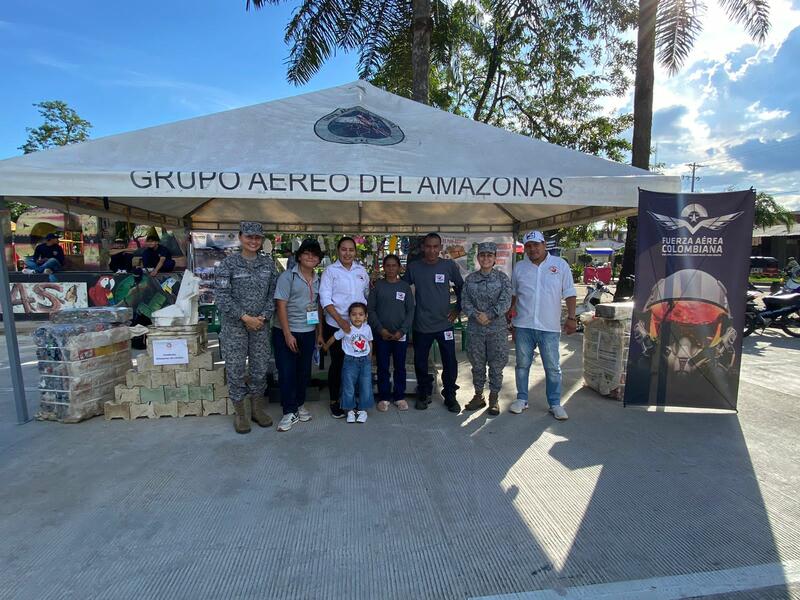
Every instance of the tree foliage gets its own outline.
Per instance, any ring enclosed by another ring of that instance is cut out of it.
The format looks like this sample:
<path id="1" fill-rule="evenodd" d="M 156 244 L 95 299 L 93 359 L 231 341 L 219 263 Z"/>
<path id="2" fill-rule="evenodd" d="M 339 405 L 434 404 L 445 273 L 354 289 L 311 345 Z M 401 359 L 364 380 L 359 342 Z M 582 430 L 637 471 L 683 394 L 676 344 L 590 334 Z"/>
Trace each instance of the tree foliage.
<path id="1" fill-rule="evenodd" d="M 81 118 L 75 110 L 71 108 L 63 101 L 52 100 L 33 104 L 45 121 L 37 128 L 26 128 L 28 135 L 26 142 L 19 148 L 26 154 L 57 146 L 63 146 L 84 141 L 89 138 L 89 131 L 92 126 L 90 122 Z"/>
<path id="2" fill-rule="evenodd" d="M 704 3 L 698 0 L 659 0 L 656 13 L 655 43 L 658 61 L 674 75 L 684 63 L 702 30 L 706 7 Z M 720 0 L 720 4 L 726 12 L 730 20 L 742 25 L 750 36 L 759 43 L 765 40 L 769 30 L 769 0 Z"/>
<path id="3" fill-rule="evenodd" d="M 431 103 L 440 108 L 496 126 L 585 152 L 621 160 L 629 146 L 621 134 L 632 125 L 632 117 L 602 114 L 602 98 L 623 93 L 630 83 L 629 74 L 633 69 L 634 45 L 621 34 L 634 23 L 635 5 L 629 0 L 610 2 L 479 0 L 475 2 L 434 3 L 434 27 L 431 48 Z M 387 48 L 380 67 L 373 78 L 373 83 L 400 95 L 408 95 L 410 80 L 405 68 L 411 40 L 406 32 L 398 32 Z"/>
<path id="4" fill-rule="evenodd" d="M 597 231 L 594 227 L 592 223 L 558 229 L 558 233 L 559 245 L 563 248 L 575 248 L 579 247 L 581 242 L 586 242 L 594 240 L 597 235 Z"/>
<path id="5" fill-rule="evenodd" d="M 89 130 L 92 126 L 90 122 L 83 119 L 63 101 L 45 101 L 33 104 L 44 119 L 44 123 L 37 128 L 26 128 L 28 135 L 26 142 L 18 148 L 27 154 L 57 146 L 63 146 L 77 142 L 85 141 L 89 136 Z M 15 223 L 20 215 L 34 206 L 19 202 L 7 201 L 11 220 Z"/>
<path id="6" fill-rule="evenodd" d="M 764 192 L 760 192 L 756 195 L 754 225 L 756 227 L 765 228 L 777 225 L 784 225 L 788 232 L 796 222 L 793 213 L 774 200 L 773 196 Z"/>

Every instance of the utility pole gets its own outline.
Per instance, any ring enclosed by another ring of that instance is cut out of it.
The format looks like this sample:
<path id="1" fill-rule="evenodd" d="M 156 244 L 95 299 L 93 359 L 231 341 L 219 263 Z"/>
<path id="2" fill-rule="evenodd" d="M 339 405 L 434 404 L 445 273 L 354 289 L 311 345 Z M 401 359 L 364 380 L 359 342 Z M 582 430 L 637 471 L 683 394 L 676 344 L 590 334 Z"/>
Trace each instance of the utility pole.
<path id="1" fill-rule="evenodd" d="M 701 179 L 701 177 L 696 176 L 696 169 L 705 167 L 705 165 L 698 164 L 695 162 L 685 165 L 691 167 L 692 171 L 691 178 L 691 187 L 690 191 L 693 192 L 695 191 L 695 181 Z"/>

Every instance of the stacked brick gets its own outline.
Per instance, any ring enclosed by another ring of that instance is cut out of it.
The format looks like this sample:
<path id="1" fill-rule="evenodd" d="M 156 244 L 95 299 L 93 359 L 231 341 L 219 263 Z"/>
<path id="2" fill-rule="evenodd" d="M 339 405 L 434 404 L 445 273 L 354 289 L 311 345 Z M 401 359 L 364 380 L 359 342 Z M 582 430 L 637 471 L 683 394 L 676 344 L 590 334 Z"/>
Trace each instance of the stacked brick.
<path id="1" fill-rule="evenodd" d="M 234 412 L 229 404 L 224 367 L 215 368 L 212 354 L 207 348 L 207 331 L 205 321 L 195 326 L 149 327 L 147 353 L 137 357 L 137 368 L 126 371 L 124 382 L 114 387 L 114 401 L 105 403 L 105 416 L 107 420 L 118 418 L 125 419 L 193 416 L 224 415 Z M 186 339 L 189 355 L 189 364 L 167 365 L 155 365 L 153 359 L 153 341 Z"/>

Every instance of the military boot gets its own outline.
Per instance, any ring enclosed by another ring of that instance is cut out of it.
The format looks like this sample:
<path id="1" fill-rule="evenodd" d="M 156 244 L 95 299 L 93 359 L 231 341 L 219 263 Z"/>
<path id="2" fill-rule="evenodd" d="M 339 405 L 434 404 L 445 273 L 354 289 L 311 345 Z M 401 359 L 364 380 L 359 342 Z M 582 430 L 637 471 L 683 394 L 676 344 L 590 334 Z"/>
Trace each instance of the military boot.
<path id="1" fill-rule="evenodd" d="M 498 398 L 498 392 L 491 391 L 489 397 L 489 405 L 487 413 L 491 415 L 499 415 L 500 412 Z"/>
<path id="2" fill-rule="evenodd" d="M 257 423 L 260 427 L 270 427 L 273 423 L 271 416 L 266 412 L 265 405 L 265 401 L 264 397 L 257 397 L 254 395 L 250 397 L 251 403 L 251 419 Z"/>
<path id="3" fill-rule="evenodd" d="M 482 391 L 476 391 L 475 394 L 468 404 L 467 403 L 464 410 L 472 411 L 477 410 L 486 406 L 486 403 Z"/>
<path id="4" fill-rule="evenodd" d="M 249 433 L 251 429 L 247 412 L 249 400 L 246 398 L 238 402 L 232 402 L 235 411 L 234 422 L 234 427 L 236 432 L 242 434 Z"/>

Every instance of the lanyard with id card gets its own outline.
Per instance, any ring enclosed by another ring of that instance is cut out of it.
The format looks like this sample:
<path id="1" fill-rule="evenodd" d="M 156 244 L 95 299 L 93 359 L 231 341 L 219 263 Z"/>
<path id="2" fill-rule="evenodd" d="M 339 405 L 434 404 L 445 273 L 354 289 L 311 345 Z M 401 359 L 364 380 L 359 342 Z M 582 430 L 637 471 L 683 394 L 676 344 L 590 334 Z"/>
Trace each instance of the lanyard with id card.
<path id="1" fill-rule="evenodd" d="M 302 275 L 301 278 L 307 286 L 309 290 L 309 302 L 306 307 L 306 323 L 309 325 L 315 325 L 320 324 L 318 307 L 316 302 L 314 302 L 314 293 L 312 284 L 313 280 L 310 284 Z M 293 284 L 294 279 L 292 279 Z"/>

